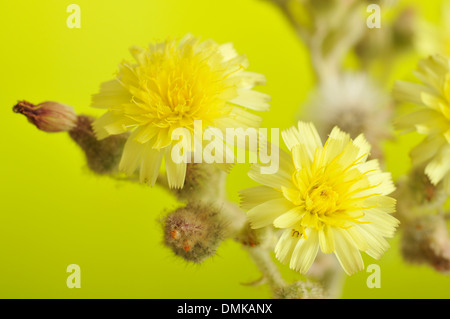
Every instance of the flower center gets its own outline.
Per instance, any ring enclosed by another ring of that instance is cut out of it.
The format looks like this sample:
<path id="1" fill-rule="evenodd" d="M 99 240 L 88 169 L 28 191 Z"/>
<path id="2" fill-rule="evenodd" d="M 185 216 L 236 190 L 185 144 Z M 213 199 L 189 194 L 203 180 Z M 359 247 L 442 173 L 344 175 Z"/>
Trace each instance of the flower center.
<path id="1" fill-rule="evenodd" d="M 313 213 L 319 215 L 323 215 L 332 213 L 336 210 L 337 202 L 339 198 L 339 194 L 331 187 L 325 184 L 320 185 L 313 185 L 308 192 L 305 197 L 305 208 L 308 212 Z"/>
<path id="2" fill-rule="evenodd" d="M 353 167 L 357 160 L 346 168 L 341 166 L 336 160 L 330 162 L 326 166 L 316 162 L 320 155 L 315 156 L 315 161 L 309 166 L 304 166 L 293 174 L 293 181 L 296 189 L 284 190 L 284 194 L 289 201 L 303 208 L 304 212 L 299 225 L 306 228 L 309 227 L 319 229 L 325 225 L 344 228 L 349 227 L 361 217 L 365 214 L 361 211 L 366 208 L 361 202 L 365 197 L 355 196 L 356 193 L 372 188 L 366 177 Z M 355 183 L 361 184 L 361 187 L 354 187 Z"/>
<path id="3" fill-rule="evenodd" d="M 217 119 L 227 114 L 229 110 L 221 94 L 229 88 L 224 81 L 226 77 L 221 69 L 209 64 L 206 58 L 187 49 L 178 51 L 173 49 L 155 53 L 149 57 L 145 64 L 138 67 L 137 73 L 140 85 L 137 98 L 141 101 L 136 104 L 142 109 L 138 116 L 133 116 L 134 119 L 139 119 L 142 125 L 150 124 L 159 128 L 192 127 L 195 120 L 201 119 L 205 126 L 210 125 Z"/>

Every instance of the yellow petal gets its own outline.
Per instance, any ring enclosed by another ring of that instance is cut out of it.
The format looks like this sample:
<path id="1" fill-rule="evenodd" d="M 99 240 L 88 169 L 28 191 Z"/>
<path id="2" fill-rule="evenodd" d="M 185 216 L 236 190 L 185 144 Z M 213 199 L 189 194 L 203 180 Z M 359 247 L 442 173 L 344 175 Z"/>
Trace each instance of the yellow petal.
<path id="1" fill-rule="evenodd" d="M 335 228 L 333 231 L 335 242 L 335 253 L 337 258 L 345 272 L 349 275 L 351 275 L 363 269 L 364 269 L 364 264 L 360 253 L 357 247 L 347 232 L 343 229 Z"/>
<path id="2" fill-rule="evenodd" d="M 101 84 L 100 88 L 99 93 L 92 95 L 92 99 L 91 104 L 93 107 L 104 108 L 113 108 L 130 102 L 132 97 L 130 93 L 122 86 L 118 80 L 114 79 L 115 80 L 108 81 Z"/>
<path id="3" fill-rule="evenodd" d="M 320 163 L 328 164 L 334 160 L 337 156 L 341 154 L 350 142 L 350 136 L 342 131 L 338 127 L 334 127 L 329 136 L 321 153 L 320 159 Z"/>
<path id="4" fill-rule="evenodd" d="M 244 209 L 250 209 L 265 202 L 269 200 L 280 198 L 282 197 L 281 192 L 269 187 L 263 186 L 258 186 L 250 188 L 239 191 L 241 202 L 241 207 Z"/>
<path id="5" fill-rule="evenodd" d="M 313 161 L 316 150 L 322 148 L 322 143 L 319 135 L 314 125 L 310 121 L 309 123 L 298 121 L 298 131 L 301 138 L 300 143 L 306 146 L 306 150 L 310 159 Z"/>
<path id="6" fill-rule="evenodd" d="M 384 237 L 388 238 L 393 237 L 395 231 L 400 222 L 396 218 L 389 214 L 378 208 L 372 208 L 365 211 L 365 216 L 360 219 L 362 222 L 366 222 L 372 224 L 376 228 L 378 233 Z"/>
<path id="7" fill-rule="evenodd" d="M 148 184 L 154 186 L 158 176 L 161 164 L 164 151 L 160 150 L 156 150 L 152 148 L 150 143 L 145 144 L 145 149 L 142 155 L 141 167 L 140 168 L 140 182 Z"/>
<path id="8" fill-rule="evenodd" d="M 274 220 L 273 225 L 278 228 L 290 228 L 292 227 L 300 221 L 305 212 L 301 207 L 295 207 L 278 217 Z"/>
<path id="9" fill-rule="evenodd" d="M 441 147 L 445 145 L 446 143 L 445 139 L 439 135 L 429 135 L 411 151 L 410 155 L 414 166 L 417 166 L 429 160 L 435 156 Z"/>
<path id="10" fill-rule="evenodd" d="M 291 259 L 292 253 L 294 250 L 299 240 L 300 239 L 296 236 L 292 236 L 292 230 L 290 229 L 286 229 L 282 234 L 282 235 L 278 241 L 275 248 L 275 253 L 276 257 L 281 263 L 286 264 Z"/>
<path id="11" fill-rule="evenodd" d="M 310 156 L 308 151 L 304 144 L 298 144 L 293 146 L 291 150 L 292 154 L 292 158 L 295 169 L 299 170 L 300 169 L 305 168 L 303 169 L 308 169 L 310 165 L 311 165 L 314 158 L 314 153 Z"/>
<path id="12" fill-rule="evenodd" d="M 290 268 L 304 274 L 309 270 L 317 255 L 319 246 L 318 232 L 316 230 L 312 230 L 307 233 L 307 239 L 303 238 L 299 240 L 293 252 L 292 253 L 292 257 L 290 263 Z"/>
<path id="13" fill-rule="evenodd" d="M 331 253 L 335 250 L 333 233 L 330 226 L 326 225 L 324 225 L 324 227 L 318 232 L 319 236 L 319 240 L 321 251 L 324 253 Z"/>
<path id="14" fill-rule="evenodd" d="M 165 161 L 166 171 L 169 187 L 177 189 L 183 188 L 186 174 L 186 168 L 187 164 L 183 162 L 179 163 L 174 162 L 171 157 L 171 152 L 172 148 L 169 147 L 165 155 Z"/>
<path id="15" fill-rule="evenodd" d="M 129 175 L 133 174 L 138 166 L 141 162 L 143 152 L 146 146 L 145 144 L 137 143 L 133 139 L 135 133 L 133 132 L 130 136 L 125 144 L 121 160 L 119 164 L 119 169 Z"/>
<path id="16" fill-rule="evenodd" d="M 421 104 L 422 102 L 421 96 L 420 92 L 429 91 L 424 85 L 402 81 L 396 81 L 394 87 L 393 94 L 396 99 L 400 101 L 410 102 L 414 104 Z"/>
<path id="17" fill-rule="evenodd" d="M 264 93 L 252 90 L 244 89 L 238 89 L 238 96 L 230 101 L 231 103 L 243 106 L 250 109 L 258 111 L 268 111 L 270 107 L 269 100 L 270 102 L 270 96 Z"/>
<path id="18" fill-rule="evenodd" d="M 280 168 L 277 172 L 273 174 L 262 174 L 261 169 L 262 165 L 254 164 L 250 168 L 248 175 L 251 179 L 257 182 L 266 186 L 281 189 L 281 187 L 293 188 L 295 187 L 292 182 L 291 177 L 287 174 Z"/>
<path id="19" fill-rule="evenodd" d="M 351 227 L 349 228 L 344 230 L 349 236 L 357 248 L 361 251 L 366 251 L 369 247 L 367 242 L 356 227 Z"/>
<path id="20" fill-rule="evenodd" d="M 268 201 L 253 208 L 247 212 L 247 215 L 251 224 L 252 228 L 261 228 L 272 224 L 275 219 L 282 214 L 292 209 L 293 208 L 293 204 L 283 198 L 279 199 L 273 199 Z"/>
<path id="21" fill-rule="evenodd" d="M 122 115 L 111 112 L 107 112 L 93 122 L 92 126 L 97 139 L 103 139 L 111 135 L 121 134 L 129 130 L 131 125 L 135 124 L 131 119 L 127 118 Z"/>
<path id="22" fill-rule="evenodd" d="M 450 173 L 450 145 L 447 146 L 440 150 L 440 152 L 432 159 L 430 163 L 428 163 L 425 169 L 425 172 L 430 179 L 431 182 L 435 185 L 441 181 L 446 175 Z"/>
<path id="23" fill-rule="evenodd" d="M 365 252 L 370 256 L 378 260 L 389 247 L 390 247 L 387 241 L 379 234 L 377 230 L 373 225 L 369 224 L 363 224 L 359 225 L 352 226 L 356 228 L 366 241 L 368 245 L 368 249 Z"/>
<path id="24" fill-rule="evenodd" d="M 234 58 L 239 55 L 238 54 L 236 50 L 235 50 L 232 43 L 227 43 L 220 45 L 218 48 L 219 51 L 223 57 L 223 61 L 228 61 Z"/>
<path id="25" fill-rule="evenodd" d="M 303 201 L 302 200 L 300 197 L 300 194 L 298 189 L 292 188 L 281 187 L 283 196 L 295 205 L 301 205 Z"/>
<path id="26" fill-rule="evenodd" d="M 285 144 L 288 148 L 290 150 L 296 145 L 302 144 L 301 143 L 301 137 L 298 131 L 295 127 L 291 127 L 287 129 L 282 131 L 281 134 Z"/>

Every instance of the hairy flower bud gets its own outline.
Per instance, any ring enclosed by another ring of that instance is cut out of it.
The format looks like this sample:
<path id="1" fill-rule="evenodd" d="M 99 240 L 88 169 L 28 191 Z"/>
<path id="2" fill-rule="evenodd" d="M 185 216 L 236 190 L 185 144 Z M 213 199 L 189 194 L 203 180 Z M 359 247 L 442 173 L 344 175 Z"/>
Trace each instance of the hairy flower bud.
<path id="1" fill-rule="evenodd" d="M 272 234 L 271 229 L 267 227 L 265 228 L 253 229 L 248 221 L 236 236 L 235 235 L 235 240 L 245 246 L 254 247 L 262 245 L 262 246 L 267 245 L 271 238 Z"/>
<path id="2" fill-rule="evenodd" d="M 173 189 L 174 194 L 182 201 L 187 201 L 200 200 L 204 197 L 209 194 L 213 195 L 213 197 L 217 197 L 217 187 L 220 183 L 222 173 L 216 165 L 203 163 L 188 163 L 186 167 L 186 175 L 183 187 L 179 189 Z"/>
<path id="3" fill-rule="evenodd" d="M 274 293 L 274 298 L 277 299 L 320 299 L 324 298 L 324 292 L 322 287 L 318 284 L 310 281 L 304 282 L 299 281 L 288 285 L 284 287 L 278 288 Z"/>
<path id="4" fill-rule="evenodd" d="M 13 108 L 14 112 L 22 114 L 26 116 L 28 120 L 32 123 L 39 129 L 46 132 L 60 132 L 69 131 L 76 126 L 77 116 L 72 107 L 56 102 L 48 101 L 35 105 L 26 101 L 19 101 Z"/>
<path id="5" fill-rule="evenodd" d="M 420 264 L 424 263 L 430 265 L 440 272 L 446 273 L 450 273 L 450 240 L 448 234 L 447 226 L 444 217 L 437 215 L 425 215 L 427 216 L 422 216 L 404 226 L 404 231 L 402 241 L 402 253 L 406 261 Z"/>
<path id="6" fill-rule="evenodd" d="M 419 216 L 424 209 L 426 210 L 433 209 L 440 207 L 445 203 L 447 196 L 442 184 L 433 185 L 424 171 L 424 166 L 412 168 L 408 175 L 403 176 L 397 183 L 397 189 L 394 194 L 394 196 L 397 200 L 397 214 L 399 218 L 406 221 L 411 220 Z"/>
<path id="7" fill-rule="evenodd" d="M 214 255 L 218 246 L 224 238 L 224 233 L 225 225 L 218 210 L 210 205 L 198 204 L 190 203 L 186 206 L 178 209 L 168 215 L 163 222 L 164 226 L 164 243 L 177 255 L 188 261 L 199 263 L 203 262 L 205 259 Z"/>
<path id="8" fill-rule="evenodd" d="M 119 163 L 124 145 L 128 137 L 128 134 L 114 135 L 101 140 L 97 139 L 92 128 L 92 123 L 95 119 L 92 117 L 81 115 L 77 119 L 75 127 L 71 130 L 69 132 L 70 137 L 81 147 L 85 154 L 89 168 L 96 173 L 101 174 L 108 174 L 116 171 Z"/>

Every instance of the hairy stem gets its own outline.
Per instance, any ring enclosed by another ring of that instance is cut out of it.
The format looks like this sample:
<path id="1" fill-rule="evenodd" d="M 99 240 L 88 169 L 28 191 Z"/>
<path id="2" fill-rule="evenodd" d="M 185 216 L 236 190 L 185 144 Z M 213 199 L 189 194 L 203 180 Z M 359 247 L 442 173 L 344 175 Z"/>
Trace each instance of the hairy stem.
<path id="1" fill-rule="evenodd" d="M 246 249 L 253 261 L 260 271 L 271 289 L 272 293 L 281 288 L 287 285 L 282 277 L 268 250 L 266 248 L 258 246 Z"/>

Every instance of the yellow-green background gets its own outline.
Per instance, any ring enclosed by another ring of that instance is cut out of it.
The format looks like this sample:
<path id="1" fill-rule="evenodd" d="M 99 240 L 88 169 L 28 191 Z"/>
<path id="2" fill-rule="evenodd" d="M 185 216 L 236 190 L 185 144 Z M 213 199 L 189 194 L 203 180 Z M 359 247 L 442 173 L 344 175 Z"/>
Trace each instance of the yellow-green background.
<path id="1" fill-rule="evenodd" d="M 162 244 L 162 234 L 158 219 L 178 204 L 162 189 L 115 181 L 94 175 L 87 170 L 82 153 L 66 134 L 46 134 L 27 123 L 24 117 L 13 113 L 11 108 L 19 98 L 38 103 L 45 100 L 55 100 L 74 106 L 77 112 L 98 115 L 98 110 L 89 109 L 90 96 L 97 91 L 100 83 L 111 78 L 121 60 L 129 57 L 128 48 L 135 44 L 144 46 L 153 41 L 182 36 L 188 32 L 223 43 L 232 41 L 240 53 L 246 53 L 250 61 L 250 70 L 266 74 L 269 83 L 260 89 L 272 96 L 271 110 L 264 115 L 263 127 L 286 128 L 295 122 L 299 107 L 314 84 L 307 53 L 282 15 L 264 0 L 169 0 L 123 1 L 87 0 L 19 1 L 3 1 L 0 10 L 1 75 L 0 93 L 0 153 L 0 298 L 270 298 L 267 286 L 249 287 L 240 284 L 259 278 L 258 270 L 238 244 L 228 241 L 221 245 L 216 256 L 199 266 L 189 264 L 175 257 Z M 378 263 L 381 267 L 381 289 L 369 289 L 366 285 L 367 272 L 362 272 L 346 279 L 343 298 L 450 298 L 450 278 L 436 273 L 427 267 L 406 265 L 400 257 L 397 237 L 391 241 L 392 247 Z M 387 145 L 388 168 L 397 178 L 409 164 L 407 152 L 413 144 L 409 138 L 401 138 L 402 146 Z M 229 176 L 228 191 L 231 199 L 237 200 L 237 190 L 253 184 L 245 175 L 247 166 L 235 167 Z M 407 2 L 416 6 L 421 16 L 432 21 L 440 15 L 439 1 L 416 0 Z M 69 289 L 66 285 L 66 266 L 73 263 L 81 267 L 81 289 Z M 66 8 L 71 2 L 81 6 L 81 29 L 68 29 Z M 408 78 L 416 62 L 415 57 L 407 57 L 396 68 L 398 78 Z M 299 276 L 282 266 L 286 279 L 291 280 Z M 377 262 L 367 257 L 365 265 Z"/>

